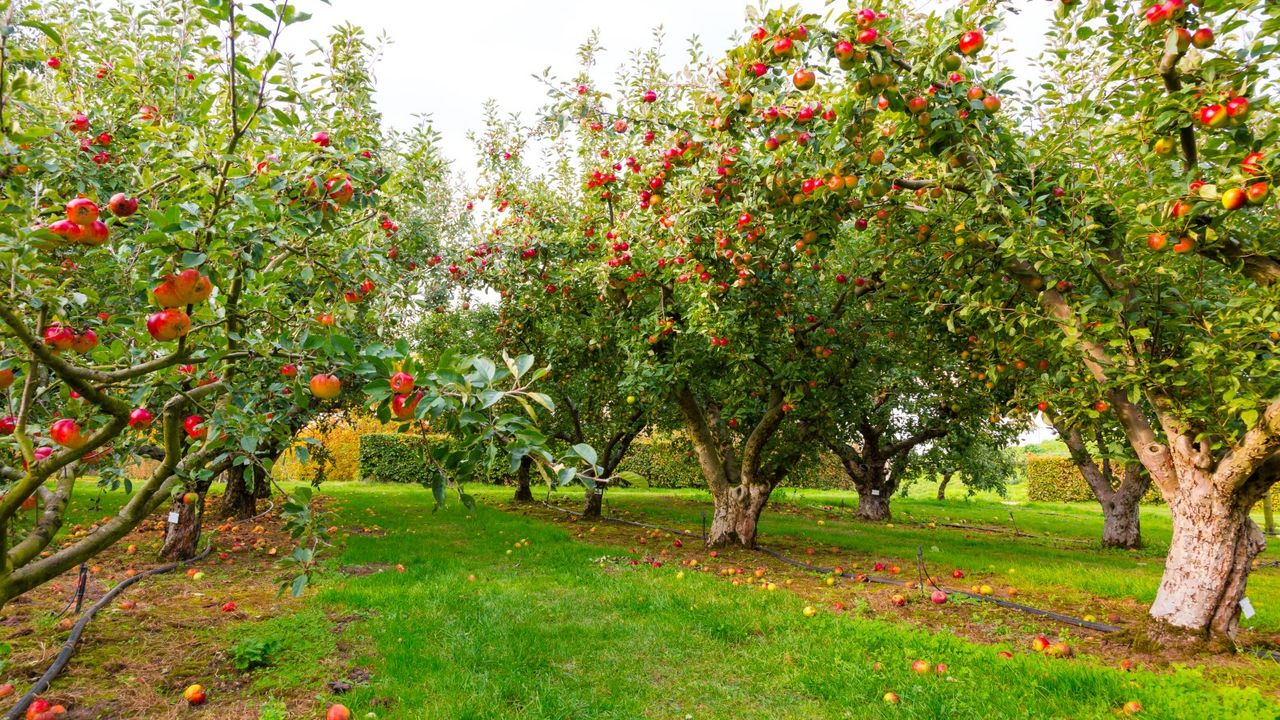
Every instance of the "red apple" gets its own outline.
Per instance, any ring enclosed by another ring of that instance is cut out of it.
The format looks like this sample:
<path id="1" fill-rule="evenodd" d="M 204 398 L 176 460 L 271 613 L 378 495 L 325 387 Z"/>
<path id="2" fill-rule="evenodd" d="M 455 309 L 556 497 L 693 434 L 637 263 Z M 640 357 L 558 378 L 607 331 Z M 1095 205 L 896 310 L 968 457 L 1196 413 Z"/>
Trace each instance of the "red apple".
<path id="1" fill-rule="evenodd" d="M 89 130 L 90 126 L 90 122 L 88 116 L 84 113 L 76 113 L 68 123 L 71 130 L 75 132 L 85 132 Z"/>
<path id="2" fill-rule="evenodd" d="M 90 245 L 99 246 L 103 244 L 109 239 L 110 231 L 108 226 L 100 220 L 95 220 L 91 224 L 84 228 L 84 231 L 80 238 L 80 242 Z"/>
<path id="3" fill-rule="evenodd" d="M 793 47 L 793 41 L 789 38 L 784 36 L 778 38 L 774 43 L 772 47 L 773 54 L 780 56 L 785 56 L 791 54 Z"/>
<path id="4" fill-rule="evenodd" d="M 981 30 L 972 30 L 961 35 L 958 45 L 959 51 L 964 55 L 971 55 L 981 50 L 985 44 L 984 36 Z"/>
<path id="5" fill-rule="evenodd" d="M 656 102 L 657 98 L 657 94 L 654 90 L 650 90 L 643 93 L 642 97 L 642 101 L 646 103 L 652 103 Z"/>
<path id="6" fill-rule="evenodd" d="M 184 698 L 190 705 L 201 705 L 206 701 L 207 697 L 206 693 L 200 684 L 193 684 L 185 689 L 183 693 Z"/>
<path id="7" fill-rule="evenodd" d="M 989 113 L 995 113 L 1001 108 L 1001 101 L 999 97 L 995 95 L 987 95 L 982 101 L 984 109 Z"/>
<path id="8" fill-rule="evenodd" d="M 354 195 L 354 189 L 350 177 L 344 175 L 331 178 L 325 182 L 325 190 L 328 197 L 336 204 L 340 206 L 344 206 L 350 202 Z"/>
<path id="9" fill-rule="evenodd" d="M 839 61 L 844 62 L 852 60 L 854 53 L 854 45 L 847 40 L 838 40 L 834 47 L 834 55 Z"/>
<path id="10" fill-rule="evenodd" d="M 816 76 L 813 71 L 805 69 L 800 69 L 795 72 L 792 77 L 795 87 L 799 90 L 807 90 L 813 88 L 816 82 Z"/>
<path id="11" fill-rule="evenodd" d="M 309 384 L 311 393 L 316 397 L 323 400 L 330 400 L 335 398 L 341 393 L 341 382 L 335 375 L 326 373 L 318 373 L 311 378 Z"/>
<path id="12" fill-rule="evenodd" d="M 919 113 L 926 109 L 928 104 L 928 99 L 923 96 L 916 96 L 907 101 L 907 109 L 913 114 Z"/>
<path id="13" fill-rule="evenodd" d="M 167 308 L 149 316 L 146 322 L 147 330 L 156 341 L 166 342 L 178 339 L 188 334 L 191 328 L 191 321 L 186 312 L 176 308 Z"/>
<path id="14" fill-rule="evenodd" d="M 72 243 L 77 243 L 81 242 L 86 231 L 83 227 L 69 220 L 64 219 L 51 223 L 48 227 L 48 231 L 58 236 L 65 242 Z"/>
<path id="15" fill-rule="evenodd" d="M 1240 188 L 1230 188 L 1223 193 L 1221 200 L 1222 205 L 1226 210 L 1231 211 L 1237 210 L 1242 207 L 1249 201 L 1245 191 Z"/>
<path id="16" fill-rule="evenodd" d="M 1246 174 L 1253 175 L 1258 175 L 1263 174 L 1264 170 L 1263 165 L 1264 155 L 1260 152 L 1252 152 L 1245 156 L 1242 162 L 1242 169 Z"/>
<path id="17" fill-rule="evenodd" d="M 139 407 L 131 411 L 129 416 L 128 423 L 131 428 L 139 430 L 147 429 L 151 427 L 154 421 L 154 415 L 151 411 L 144 407 Z"/>
<path id="18" fill-rule="evenodd" d="M 119 218 L 128 217 L 136 213 L 138 206 L 138 200 L 135 198 L 129 198 L 123 193 L 116 193 L 109 199 L 108 208 L 112 214 Z"/>
<path id="19" fill-rule="evenodd" d="M 420 392 L 410 396 L 407 394 L 400 394 L 393 396 L 391 403 L 391 410 L 394 417 L 400 420 L 409 420 L 414 418 L 418 404 L 424 395 Z"/>
<path id="20" fill-rule="evenodd" d="M 891 604 L 898 607 L 906 606 L 907 601 L 906 597 L 900 594 L 894 594 L 891 598 Z"/>
<path id="21" fill-rule="evenodd" d="M 899 696 L 893 692 L 887 692 L 883 697 L 883 701 L 888 704 L 898 704 L 900 700 Z"/>
<path id="22" fill-rule="evenodd" d="M 326 720 L 351 720 L 351 714 L 348 708 L 341 704 L 334 704 L 329 707 L 326 716 Z"/>
<path id="23" fill-rule="evenodd" d="M 80 197 L 69 201 L 66 206 L 66 215 L 67 219 L 81 226 L 88 226 L 99 217 L 100 211 L 97 205 L 92 201 L 87 198 Z"/>
<path id="24" fill-rule="evenodd" d="M 317 131 L 313 135 L 310 141 L 321 147 L 330 147 L 330 138 L 327 132 L 321 131 Z"/>
<path id="25" fill-rule="evenodd" d="M 947 594 L 941 590 L 934 590 L 931 594 L 930 598 L 933 603 L 939 605 L 945 604 L 948 598 Z"/>
<path id="26" fill-rule="evenodd" d="M 1244 120 L 1248 117 L 1250 109 L 1250 104 L 1247 98 L 1237 96 L 1232 98 L 1226 103 L 1225 108 L 1226 114 L 1232 121 L 1239 122 Z"/>
<path id="27" fill-rule="evenodd" d="M 396 394 L 407 394 L 413 390 L 415 382 L 413 376 L 404 372 L 396 372 L 389 378 L 389 383 L 391 391 Z"/>
<path id="28" fill-rule="evenodd" d="M 75 334 L 69 327 L 56 323 L 54 323 L 45 330 L 43 337 L 43 342 L 54 350 L 60 352 L 72 349 L 75 341 Z"/>
<path id="29" fill-rule="evenodd" d="M 1223 105 L 1215 103 L 1204 107 L 1199 110 L 1198 117 L 1200 122 L 1206 126 L 1213 128 L 1218 128 L 1224 126 L 1227 122 L 1229 118 L 1226 110 Z"/>
<path id="30" fill-rule="evenodd" d="M 859 44 L 868 45 L 875 43 L 878 38 L 878 31 L 873 28 L 866 28 L 858 32 L 856 40 Z"/>
<path id="31" fill-rule="evenodd" d="M 1200 49 L 1204 49 L 1214 45 L 1215 37 L 1213 30 L 1206 27 L 1202 27 L 1195 31 L 1191 37 L 1191 44 Z"/>
<path id="32" fill-rule="evenodd" d="M 1147 240 L 1147 244 L 1150 249 L 1156 251 L 1162 250 L 1166 246 L 1168 239 L 1167 235 L 1163 233 L 1149 233 Z"/>
<path id="33" fill-rule="evenodd" d="M 1172 248 L 1175 253 L 1182 254 L 1193 251 L 1195 247 L 1195 242 L 1190 236 L 1182 236 L 1179 240 Z"/>
<path id="34" fill-rule="evenodd" d="M 1052 643 L 1043 635 L 1039 635 L 1032 639 L 1031 648 L 1037 652 L 1042 652 L 1048 648 Z"/>
<path id="35" fill-rule="evenodd" d="M 296 376 L 298 372 L 298 368 L 296 364 L 291 363 L 282 364 L 280 372 L 282 376 L 291 378 Z"/>
<path id="36" fill-rule="evenodd" d="M 965 577 L 965 573 L 961 570 L 957 569 L 952 572 L 952 577 L 956 579 L 961 579 Z"/>
<path id="37" fill-rule="evenodd" d="M 61 67 L 61 60 L 55 56 L 51 56 L 46 59 L 45 64 L 51 69 L 56 70 Z"/>
<path id="38" fill-rule="evenodd" d="M 1248 186 L 1245 191 L 1246 196 L 1250 204 L 1261 204 L 1268 194 L 1269 186 L 1266 182 L 1257 182 Z"/>
<path id="39" fill-rule="evenodd" d="M 77 353 L 84 354 L 93 350 L 98 344 L 98 337 L 95 331 L 91 329 L 86 329 L 85 331 L 74 336 L 72 348 Z"/>
<path id="40" fill-rule="evenodd" d="M 73 449 L 83 446 L 86 441 L 82 434 L 79 424 L 75 420 L 64 418 L 54 422 L 49 429 L 49 436 L 56 444 Z"/>
<path id="41" fill-rule="evenodd" d="M 10 368 L 0 369 L 0 390 L 5 390 L 13 384 L 15 377 L 13 370 Z"/>
<path id="42" fill-rule="evenodd" d="M 205 439 L 208 435 L 208 428 L 204 426 L 204 418 L 198 415 L 190 415 L 184 419 L 183 426 L 184 430 L 191 439 L 196 440 L 200 440 Z"/>
<path id="43" fill-rule="evenodd" d="M 923 660 L 916 660 L 911 665 L 911 671 L 920 674 L 927 674 L 933 671 L 931 664 Z"/>

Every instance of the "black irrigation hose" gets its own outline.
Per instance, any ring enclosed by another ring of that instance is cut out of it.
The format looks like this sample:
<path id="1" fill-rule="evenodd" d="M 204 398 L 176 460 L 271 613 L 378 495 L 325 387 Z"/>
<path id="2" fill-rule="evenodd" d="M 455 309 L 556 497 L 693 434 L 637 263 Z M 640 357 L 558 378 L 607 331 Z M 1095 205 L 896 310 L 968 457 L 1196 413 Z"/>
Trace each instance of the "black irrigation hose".
<path id="1" fill-rule="evenodd" d="M 151 569 L 124 580 L 109 591 L 100 599 L 88 608 L 74 626 L 68 638 L 52 664 L 30 689 L 4 717 L 4 720 L 18 720 L 30 705 L 39 695 L 47 690 L 69 661 L 86 627 L 96 614 L 129 586 L 145 578 L 170 572 L 184 565 L 197 562 L 207 557 L 212 550 L 211 542 L 202 553 L 191 559 L 172 563 Z"/>

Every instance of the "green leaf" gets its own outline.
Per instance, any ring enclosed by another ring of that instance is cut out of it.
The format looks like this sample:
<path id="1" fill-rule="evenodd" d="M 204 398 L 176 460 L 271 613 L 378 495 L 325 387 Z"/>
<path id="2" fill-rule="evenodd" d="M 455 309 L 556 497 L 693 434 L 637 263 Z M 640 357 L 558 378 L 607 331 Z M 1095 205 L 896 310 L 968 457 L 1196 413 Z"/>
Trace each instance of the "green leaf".
<path id="1" fill-rule="evenodd" d="M 292 596 L 296 598 L 302 595 L 308 583 L 308 577 L 305 573 L 295 578 L 291 585 L 290 590 Z"/>
<path id="2" fill-rule="evenodd" d="M 592 466 L 596 465 L 597 459 L 597 453 L 591 445 L 584 443 L 574 444 L 572 448 L 574 452 Z"/>

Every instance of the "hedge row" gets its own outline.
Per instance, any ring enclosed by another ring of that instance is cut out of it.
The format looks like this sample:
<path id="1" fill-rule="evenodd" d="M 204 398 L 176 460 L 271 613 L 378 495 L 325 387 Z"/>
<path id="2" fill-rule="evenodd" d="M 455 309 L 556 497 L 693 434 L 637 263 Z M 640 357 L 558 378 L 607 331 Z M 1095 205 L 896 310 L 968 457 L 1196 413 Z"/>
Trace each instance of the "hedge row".
<path id="1" fill-rule="evenodd" d="M 1026 459 L 1026 475 L 1028 487 L 1028 500 L 1039 502 L 1095 502 L 1096 498 L 1073 461 L 1069 457 L 1027 454 Z M 1163 501 L 1158 491 L 1153 484 L 1141 501 L 1145 504 L 1157 504 Z"/>
<path id="2" fill-rule="evenodd" d="M 683 432 L 653 432 L 637 438 L 620 465 L 619 470 L 633 472 L 645 478 L 651 488 L 703 488 L 705 485 L 692 443 Z M 854 489 L 837 458 L 833 454 L 823 451 L 816 459 L 803 462 L 789 473 L 784 486 L 825 489 Z"/>
<path id="3" fill-rule="evenodd" d="M 359 474 L 359 453 L 360 439 L 367 434 L 391 432 L 395 426 L 383 423 L 371 416 L 362 414 L 355 416 L 330 416 L 321 418 L 299 433 L 292 448 L 282 454 L 274 465 L 273 474 L 278 480 L 313 482 L 323 466 L 325 481 L 355 481 Z M 300 461 L 299 451 L 307 457 L 305 462 Z M 323 447 L 323 452 L 318 451 L 317 445 Z"/>

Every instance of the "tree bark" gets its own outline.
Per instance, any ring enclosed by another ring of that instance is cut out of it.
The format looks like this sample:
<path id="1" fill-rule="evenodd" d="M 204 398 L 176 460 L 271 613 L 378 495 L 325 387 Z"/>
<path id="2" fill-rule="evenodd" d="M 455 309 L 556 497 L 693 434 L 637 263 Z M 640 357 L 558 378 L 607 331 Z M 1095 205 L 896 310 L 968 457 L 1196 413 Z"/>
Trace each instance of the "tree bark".
<path id="1" fill-rule="evenodd" d="M 587 488 L 585 496 L 585 504 L 583 514 L 583 519 L 600 519 L 602 512 L 602 503 L 603 493 L 602 489 L 596 488 Z"/>
<path id="2" fill-rule="evenodd" d="M 938 501 L 945 501 L 946 497 L 945 496 L 946 487 L 953 477 L 954 473 L 944 473 L 937 489 L 937 494 L 936 496 Z"/>
<path id="3" fill-rule="evenodd" d="M 1073 462 L 1103 510 L 1104 520 L 1102 543 L 1104 547 L 1123 549 L 1136 549 L 1141 547 L 1139 504 L 1150 486 L 1150 476 L 1142 472 L 1141 464 L 1134 462 L 1126 463 L 1120 480 L 1116 481 L 1112 463 L 1104 459 L 1101 465 L 1094 459 L 1078 430 L 1055 422 L 1054 426 L 1060 437 L 1067 446 Z M 1100 436 L 1097 442 L 1100 447 L 1103 441 Z"/>
<path id="4" fill-rule="evenodd" d="M 1265 538 L 1247 514 L 1250 505 L 1228 500 L 1215 493 L 1202 491 L 1208 484 L 1197 485 L 1194 479 L 1186 478 L 1185 492 L 1179 492 L 1170 502 L 1173 525 L 1173 534 L 1164 572 L 1151 612 L 1152 617 L 1175 627 L 1200 631 L 1211 639 L 1229 640 L 1235 636 L 1247 579 L 1252 561 L 1265 547 Z"/>
<path id="5" fill-rule="evenodd" d="M 184 504 L 181 494 L 170 505 L 170 514 L 178 513 L 177 523 L 171 522 L 167 524 L 164 543 L 159 554 L 161 559 L 174 561 L 190 559 L 197 554 L 196 550 L 201 533 L 203 506 L 205 495 L 201 491 L 196 502 L 191 504 Z"/>
<path id="6" fill-rule="evenodd" d="M 1276 531 L 1270 492 L 1262 499 L 1262 505 L 1264 516 L 1264 526 L 1266 533 L 1274 535 Z"/>
<path id="7" fill-rule="evenodd" d="M 780 388 L 771 388 L 768 408 L 746 437 L 739 454 L 730 433 L 721 418 L 719 406 L 712 402 L 702 403 L 688 387 L 681 387 L 676 397 L 678 407 L 684 419 L 702 471 L 713 499 L 713 517 L 706 541 L 707 548 L 735 544 L 750 548 L 756 545 L 758 521 L 772 491 L 784 478 L 796 459 L 796 448 L 789 448 L 766 461 L 766 449 L 784 421 L 783 394 Z"/>
<path id="8" fill-rule="evenodd" d="M 739 545 L 749 548 L 754 548 L 756 544 L 759 518 L 768 501 L 772 488 L 764 484 L 739 484 L 728 488 L 723 493 L 713 496 L 714 504 L 713 516 L 706 543 L 710 547 L 717 547 L 729 545 Z"/>
<path id="9" fill-rule="evenodd" d="M 534 500 L 530 485 L 530 473 L 532 462 L 527 456 L 522 459 L 516 475 L 516 490 L 513 498 L 515 502 L 533 502 Z"/>
<path id="10" fill-rule="evenodd" d="M 219 506 L 218 514 L 221 518 L 228 519 L 247 520 L 257 514 L 257 502 L 256 491 L 259 487 L 256 481 L 251 489 L 246 481 L 245 465 L 238 465 L 233 467 L 225 473 L 226 480 L 224 493 Z"/>
<path id="11" fill-rule="evenodd" d="M 857 512 L 857 518 L 872 521 L 887 521 L 891 519 L 891 514 L 888 495 L 875 494 L 880 491 L 869 490 L 865 492 L 859 492 Z"/>
<path id="12" fill-rule="evenodd" d="M 1101 544 L 1105 547 L 1121 549 L 1136 549 L 1142 546 L 1138 501 L 1124 498 L 1118 492 L 1113 492 L 1110 498 L 1100 500 L 1104 515 L 1104 525 Z"/>

